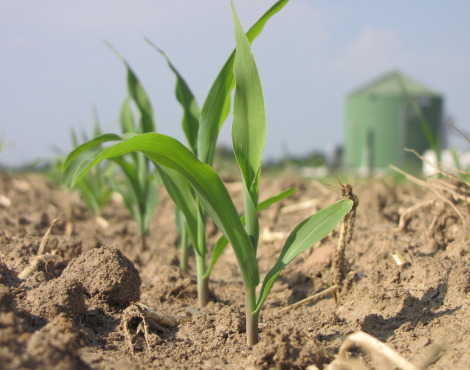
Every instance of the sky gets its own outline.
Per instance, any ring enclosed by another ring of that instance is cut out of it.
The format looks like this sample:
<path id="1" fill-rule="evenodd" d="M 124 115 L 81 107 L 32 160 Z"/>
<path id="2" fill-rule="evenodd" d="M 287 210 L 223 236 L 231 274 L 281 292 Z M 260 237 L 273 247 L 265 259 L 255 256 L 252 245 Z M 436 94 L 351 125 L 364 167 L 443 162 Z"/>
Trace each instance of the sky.
<path id="1" fill-rule="evenodd" d="M 201 106 L 212 83 L 234 46 L 234 34 L 229 0 L 82 0 L 78 2 L 58 0 L 0 0 L 0 164 L 18 166 L 38 159 L 47 160 L 68 153 L 72 148 L 70 133 L 72 129 L 92 135 L 95 108 L 103 131 L 119 133 L 119 109 L 127 94 L 125 68 L 103 41 L 108 41 L 128 60 L 150 96 L 159 132 L 184 140 L 181 128 L 182 111 L 174 96 L 175 79 L 162 57 L 143 40 L 147 37 L 164 50 L 190 86 Z M 314 151 L 330 151 L 344 140 L 344 107 L 347 94 L 384 73 L 396 69 L 444 95 L 446 116 L 465 132 L 470 132 L 470 0 L 327 1 L 292 0 L 271 19 L 252 45 L 264 91 L 268 130 L 265 159 L 280 159 L 286 154 L 298 156 Z M 271 0 L 234 0 L 242 26 L 246 30 L 275 2 Z M 457 135 L 449 133 L 449 145 L 468 150 L 469 144 Z M 221 131 L 220 142 L 230 146 L 230 118 Z"/>

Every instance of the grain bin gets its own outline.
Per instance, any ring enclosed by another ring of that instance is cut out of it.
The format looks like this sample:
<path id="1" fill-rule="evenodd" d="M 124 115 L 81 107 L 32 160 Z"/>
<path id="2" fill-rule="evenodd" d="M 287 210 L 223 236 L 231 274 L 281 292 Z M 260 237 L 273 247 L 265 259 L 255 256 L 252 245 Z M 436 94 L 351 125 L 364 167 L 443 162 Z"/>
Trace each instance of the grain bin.
<path id="1" fill-rule="evenodd" d="M 388 169 L 390 164 L 409 169 L 420 167 L 420 162 L 413 154 L 406 152 L 403 148 L 411 148 L 422 154 L 427 149 L 432 147 L 432 139 L 442 144 L 442 112 L 443 100 L 440 94 L 396 71 L 386 74 L 348 95 L 346 103 L 344 162 L 345 169 L 365 174 Z"/>

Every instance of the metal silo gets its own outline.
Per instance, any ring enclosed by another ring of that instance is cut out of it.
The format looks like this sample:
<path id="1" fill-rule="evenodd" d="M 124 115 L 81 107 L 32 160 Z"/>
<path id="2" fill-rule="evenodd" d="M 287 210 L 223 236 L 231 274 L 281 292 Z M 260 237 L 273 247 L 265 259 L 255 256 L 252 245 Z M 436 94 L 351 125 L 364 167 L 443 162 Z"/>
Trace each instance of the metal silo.
<path id="1" fill-rule="evenodd" d="M 376 171 L 385 170 L 392 164 L 401 167 L 419 167 L 419 160 L 412 154 L 404 151 L 404 148 L 411 148 L 422 154 L 427 149 L 432 147 L 431 140 L 442 142 L 442 108 L 443 102 L 440 94 L 409 78 L 394 70 L 348 95 L 346 102 L 344 164 L 345 168 L 366 174 Z"/>

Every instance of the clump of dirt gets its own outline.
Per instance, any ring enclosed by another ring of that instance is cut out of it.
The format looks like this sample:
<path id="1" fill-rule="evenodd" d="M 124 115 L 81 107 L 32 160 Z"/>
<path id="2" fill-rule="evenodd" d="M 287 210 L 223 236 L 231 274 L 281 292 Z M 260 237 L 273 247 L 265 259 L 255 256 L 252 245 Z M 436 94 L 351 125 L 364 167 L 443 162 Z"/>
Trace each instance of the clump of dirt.
<path id="1" fill-rule="evenodd" d="M 85 299 L 84 297 L 85 291 L 83 285 L 77 281 L 69 281 L 59 278 L 47 282 L 27 292 L 25 297 L 19 301 L 17 307 L 22 309 L 37 317 L 48 320 L 60 315 L 70 318 L 79 317 L 83 315 L 86 311 Z"/>
<path id="2" fill-rule="evenodd" d="M 82 285 L 90 305 L 94 305 L 104 303 L 110 306 L 127 307 L 130 303 L 139 301 L 140 297 L 140 289 L 141 281 L 139 273 L 130 260 L 124 256 L 122 252 L 116 248 L 108 246 L 94 249 L 81 255 L 70 262 L 63 272 L 61 278 L 68 281 L 78 281 Z"/>
<path id="3" fill-rule="evenodd" d="M 331 296 L 284 311 L 287 306 L 327 289 L 334 283 L 331 271 L 332 257 L 339 239 L 339 229 L 299 257 L 282 272 L 266 301 L 260 316 L 260 342 L 252 347 L 246 344 L 243 283 L 233 251 L 228 247 L 216 266 L 209 282 L 211 302 L 202 310 L 198 306 L 194 255 L 190 259 L 190 272 L 186 275 L 179 270 L 174 205 L 162 189 L 160 205 L 152 222 L 146 250 L 140 249 L 140 239 L 135 226 L 123 204 L 114 200 L 102 213 L 110 226 L 99 225 L 76 196 L 50 184 L 41 175 L 13 176 L 0 173 L 0 194 L 10 201 L 0 203 L 0 218 L 3 222 L 0 234 L 0 369 L 155 369 L 166 368 L 225 369 L 304 368 L 311 365 L 324 368 L 333 360 L 345 338 L 354 332 L 363 331 L 380 340 L 416 365 L 425 364 L 430 369 L 470 368 L 469 333 L 470 317 L 470 248 L 469 211 L 461 196 L 453 208 L 435 200 L 435 193 L 409 184 L 398 185 L 378 180 L 352 184 L 359 201 L 353 237 L 346 250 L 347 274 L 338 301 Z M 293 185 L 299 186 L 295 195 L 260 213 L 260 239 L 258 254 L 261 280 L 275 262 L 285 239 L 297 224 L 321 208 L 341 198 L 341 190 L 296 177 L 285 177 L 263 181 L 260 199 L 268 198 Z M 129 316 L 129 308 L 146 306 L 157 316 L 178 317 L 177 325 L 146 326 L 138 310 Z M 39 246 L 52 221 L 63 213 L 63 221 L 52 228 L 47 255 L 38 256 Z M 243 203 L 242 184 L 230 183 L 229 188 L 238 207 Z M 209 220 L 209 249 L 220 235 Z M 369 360 L 352 350 L 359 364 Z"/>
<path id="4" fill-rule="evenodd" d="M 68 319 L 63 316 L 58 316 L 50 321 L 49 323 L 39 330 L 33 333 L 28 341 L 26 348 L 26 352 L 28 353 L 35 368 L 64 369 L 89 369 L 89 366 L 78 356 L 79 343 L 76 325 L 73 320 Z"/>

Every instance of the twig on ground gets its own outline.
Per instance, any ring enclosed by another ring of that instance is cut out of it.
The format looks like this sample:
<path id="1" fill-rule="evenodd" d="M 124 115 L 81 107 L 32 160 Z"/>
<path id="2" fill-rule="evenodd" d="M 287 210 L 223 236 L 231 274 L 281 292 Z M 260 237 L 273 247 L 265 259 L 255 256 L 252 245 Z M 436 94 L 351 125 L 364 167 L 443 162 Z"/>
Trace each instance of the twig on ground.
<path id="1" fill-rule="evenodd" d="M 293 304 L 286 307 L 280 310 L 278 313 L 284 313 L 301 306 L 304 305 L 313 303 L 331 294 L 333 294 L 337 291 L 338 287 L 338 286 L 335 285 L 314 295 L 306 298 Z"/>
<path id="2" fill-rule="evenodd" d="M 422 180 L 400 169 L 393 165 L 389 167 L 403 175 L 409 180 L 413 182 L 418 185 L 425 187 L 429 189 L 441 200 L 450 206 L 457 215 L 461 218 L 462 222 L 467 226 L 468 222 L 464 216 L 459 210 L 454 203 L 444 196 L 442 193 L 445 192 L 449 193 L 455 200 L 460 200 L 468 204 L 470 203 L 470 199 L 467 194 L 462 195 L 458 193 L 455 186 L 449 190 L 449 183 L 445 186 L 439 183 L 433 183 Z"/>
<path id="3" fill-rule="evenodd" d="M 432 205 L 435 203 L 435 199 L 425 201 L 414 205 L 408 208 L 404 209 L 399 209 L 398 212 L 400 216 L 398 225 L 395 230 L 402 231 L 406 231 L 406 229 L 411 219 L 411 217 L 419 211 Z"/>
<path id="4" fill-rule="evenodd" d="M 50 239 L 50 237 L 52 230 L 57 223 L 61 220 L 61 216 L 63 215 L 59 215 L 59 217 L 58 217 L 53 220 L 51 225 L 46 232 L 40 244 L 37 254 L 38 256 L 41 255 L 45 254 L 48 243 Z"/>
<path id="5" fill-rule="evenodd" d="M 454 123 L 449 120 L 446 120 L 445 122 L 460 134 L 462 137 L 466 139 L 466 141 L 470 143 L 470 140 L 462 130 L 457 127 Z"/>

